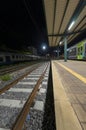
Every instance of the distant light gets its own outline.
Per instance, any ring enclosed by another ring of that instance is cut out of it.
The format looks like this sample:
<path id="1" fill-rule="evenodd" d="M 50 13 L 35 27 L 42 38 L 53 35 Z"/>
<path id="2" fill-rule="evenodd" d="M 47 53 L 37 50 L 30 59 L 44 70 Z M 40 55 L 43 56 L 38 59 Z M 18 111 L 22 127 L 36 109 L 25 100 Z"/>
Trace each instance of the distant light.
<path id="1" fill-rule="evenodd" d="M 75 22 L 74 20 L 70 25 L 68 29 L 69 30 L 72 28 Z"/>
<path id="2" fill-rule="evenodd" d="M 41 47 L 44 49 L 42 50 L 46 50 L 46 46 Z"/>
<path id="3" fill-rule="evenodd" d="M 54 50 L 54 52 L 59 52 L 56 50 Z"/>
<path id="4" fill-rule="evenodd" d="M 59 44 L 60 44 L 61 46 L 62 42 L 61 40 Z"/>

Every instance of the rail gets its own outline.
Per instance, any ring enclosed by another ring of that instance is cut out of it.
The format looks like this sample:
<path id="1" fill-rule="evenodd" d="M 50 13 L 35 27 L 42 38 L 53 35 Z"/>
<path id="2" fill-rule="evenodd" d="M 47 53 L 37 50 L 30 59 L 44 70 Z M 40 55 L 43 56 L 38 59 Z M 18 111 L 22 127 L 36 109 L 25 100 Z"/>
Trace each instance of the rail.
<path id="1" fill-rule="evenodd" d="M 37 83 L 34 88 L 31 94 L 27 100 L 27 101 L 24 106 L 17 119 L 14 125 L 13 126 L 12 130 L 22 130 L 22 128 L 24 124 L 24 122 L 28 113 L 30 109 L 30 107 L 34 99 L 40 84 L 41 84 L 41 83 L 43 79 L 48 66 L 47 64 L 47 67 L 46 67 L 44 72 L 43 73 L 40 77 L 38 81 L 37 82 Z"/>
<path id="2" fill-rule="evenodd" d="M 0 89 L 0 94 L 4 93 L 6 91 L 12 87 L 12 86 L 16 84 L 26 76 L 31 73 L 31 72 L 37 68 L 37 66 L 36 66 L 32 68 L 30 68 L 32 69 L 28 72 L 24 74 L 9 84 L 4 87 Z M 40 66 L 39 64 L 38 68 Z"/>

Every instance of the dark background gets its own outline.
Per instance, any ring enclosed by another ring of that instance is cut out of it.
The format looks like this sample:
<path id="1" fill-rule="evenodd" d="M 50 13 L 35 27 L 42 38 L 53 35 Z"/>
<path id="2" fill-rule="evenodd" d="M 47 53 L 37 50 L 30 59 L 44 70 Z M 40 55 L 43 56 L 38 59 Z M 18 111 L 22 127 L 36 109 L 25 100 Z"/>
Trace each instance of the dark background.
<path id="1" fill-rule="evenodd" d="M 57 47 L 55 47 L 49 48 L 48 46 L 47 31 L 46 26 L 45 17 L 43 9 L 42 0 L 1 0 L 0 3 L 0 48 L 10 48 L 16 50 L 22 50 L 26 49 L 30 46 L 37 48 L 38 52 L 38 54 L 42 54 L 42 52 L 46 54 L 47 53 L 53 53 L 53 50 L 57 49 Z M 85 38 L 86 33 L 84 33 L 70 43 L 68 46 L 71 47 L 69 46 L 73 45 L 84 38 Z M 46 45 L 47 48 L 45 52 L 42 51 L 42 46 L 45 45 Z M 61 45 L 60 50 L 60 52 L 63 52 L 63 48 Z"/>
<path id="2" fill-rule="evenodd" d="M 18 50 L 26 48 L 28 48 L 28 46 L 35 46 L 40 54 L 42 46 L 44 43 L 47 47 L 48 49 L 48 44 L 47 35 L 45 19 L 43 10 L 42 1 L 43 0 L 3 0 L 1 1 L 0 2 L 0 45 L 2 46 L 6 46 L 13 49 L 18 49 Z"/>

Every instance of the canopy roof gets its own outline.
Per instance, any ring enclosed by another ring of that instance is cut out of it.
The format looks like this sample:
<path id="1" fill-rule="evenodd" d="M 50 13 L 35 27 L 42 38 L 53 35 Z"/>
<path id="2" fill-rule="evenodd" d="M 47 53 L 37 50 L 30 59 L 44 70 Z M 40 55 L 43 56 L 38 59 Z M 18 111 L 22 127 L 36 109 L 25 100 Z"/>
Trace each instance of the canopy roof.
<path id="1" fill-rule="evenodd" d="M 65 35 L 67 35 L 68 43 L 69 43 L 74 39 L 81 33 L 86 31 L 86 0 L 43 0 L 44 4 L 45 15 L 46 19 L 46 23 L 48 36 L 49 46 L 57 46 Z M 74 21 L 74 23 L 73 27 L 69 30 L 70 25 L 73 24 Z"/>

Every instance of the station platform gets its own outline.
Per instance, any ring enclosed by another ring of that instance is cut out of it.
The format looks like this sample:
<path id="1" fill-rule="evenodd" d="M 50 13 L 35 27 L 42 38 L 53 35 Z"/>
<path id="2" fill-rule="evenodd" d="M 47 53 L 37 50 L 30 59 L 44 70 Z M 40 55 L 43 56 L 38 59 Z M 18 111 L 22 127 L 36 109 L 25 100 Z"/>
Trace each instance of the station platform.
<path id="1" fill-rule="evenodd" d="M 56 126 L 56 130 L 86 130 L 86 62 L 80 61 L 69 61 L 65 62 L 62 60 L 53 60 L 52 63 L 52 72 L 53 86 L 54 98 L 55 110 Z"/>

